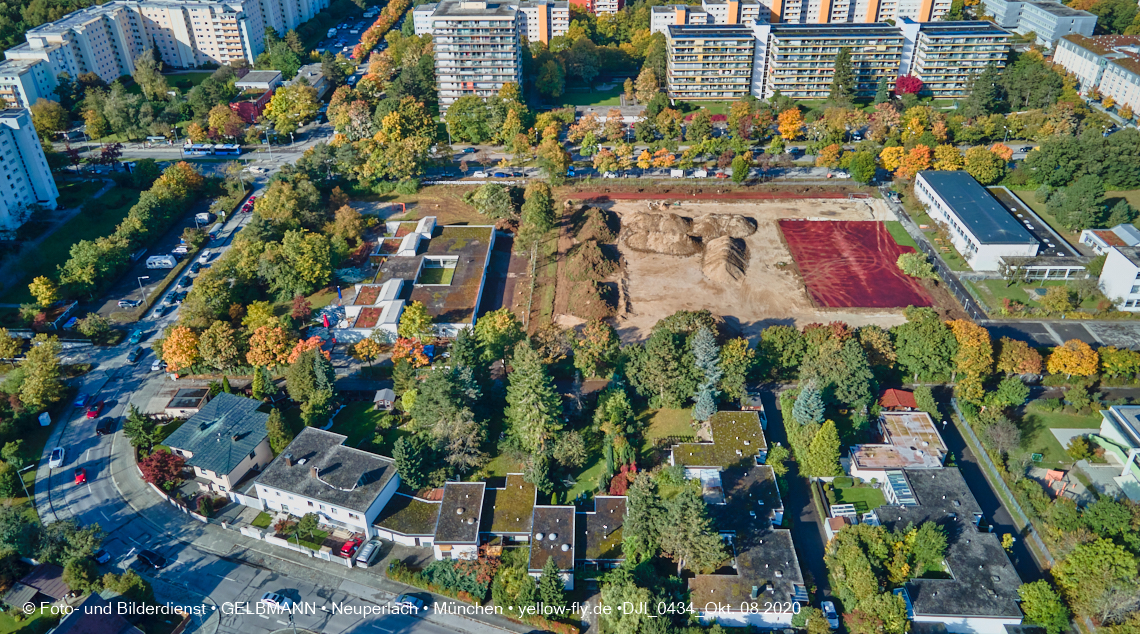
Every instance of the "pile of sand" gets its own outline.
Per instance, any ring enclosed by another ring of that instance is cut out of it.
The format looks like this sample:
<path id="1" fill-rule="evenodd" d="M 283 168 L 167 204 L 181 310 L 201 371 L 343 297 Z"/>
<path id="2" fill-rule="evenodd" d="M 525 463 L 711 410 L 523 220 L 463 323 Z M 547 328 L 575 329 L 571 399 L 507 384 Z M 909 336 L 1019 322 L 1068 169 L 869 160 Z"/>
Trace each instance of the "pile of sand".
<path id="1" fill-rule="evenodd" d="M 742 238 L 750 236 L 757 231 L 757 224 L 754 219 L 734 214 L 717 214 L 713 213 L 699 217 L 692 223 L 689 233 L 700 237 L 707 241 L 711 239 L 726 236 L 733 238 Z"/>
<path id="2" fill-rule="evenodd" d="M 703 258 L 702 272 L 706 278 L 726 286 L 739 283 L 743 280 L 748 266 L 749 256 L 747 246 L 743 240 L 728 236 L 722 236 L 706 242 Z"/>
<path id="3" fill-rule="evenodd" d="M 700 253 L 701 245 L 697 240 L 685 233 L 632 231 L 625 234 L 624 241 L 628 247 L 636 251 L 686 257 Z"/>
<path id="4" fill-rule="evenodd" d="M 622 228 L 632 232 L 650 233 L 655 232 L 688 234 L 692 223 L 689 219 L 670 212 L 662 213 L 635 212 L 622 216 Z"/>

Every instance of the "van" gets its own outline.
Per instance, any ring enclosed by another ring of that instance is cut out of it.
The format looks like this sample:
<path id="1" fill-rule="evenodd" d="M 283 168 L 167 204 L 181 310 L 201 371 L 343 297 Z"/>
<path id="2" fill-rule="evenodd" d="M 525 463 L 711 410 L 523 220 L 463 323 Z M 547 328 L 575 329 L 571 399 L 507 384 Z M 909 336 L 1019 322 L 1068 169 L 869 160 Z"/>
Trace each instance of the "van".
<path id="1" fill-rule="evenodd" d="M 217 238 L 223 228 L 224 224 L 220 222 L 211 227 L 209 234 L 209 238 L 212 240 Z"/>
<path id="2" fill-rule="evenodd" d="M 208 224 L 212 219 L 211 214 L 207 212 L 203 212 L 195 214 L 195 220 L 202 224 Z"/>
<path id="3" fill-rule="evenodd" d="M 707 178 L 709 173 L 705 170 L 695 170 L 692 175 L 693 178 Z"/>
<path id="4" fill-rule="evenodd" d="M 146 265 L 148 269 L 171 269 L 175 267 L 176 263 L 175 258 L 170 255 L 160 255 L 147 258 Z"/>
<path id="5" fill-rule="evenodd" d="M 673 169 L 669 171 L 672 178 L 684 178 L 684 170 L 677 169 Z"/>
<path id="6" fill-rule="evenodd" d="M 375 563 L 375 561 L 381 553 L 381 543 L 375 540 L 371 540 L 362 547 L 357 554 L 355 560 L 357 567 L 366 568 Z"/>

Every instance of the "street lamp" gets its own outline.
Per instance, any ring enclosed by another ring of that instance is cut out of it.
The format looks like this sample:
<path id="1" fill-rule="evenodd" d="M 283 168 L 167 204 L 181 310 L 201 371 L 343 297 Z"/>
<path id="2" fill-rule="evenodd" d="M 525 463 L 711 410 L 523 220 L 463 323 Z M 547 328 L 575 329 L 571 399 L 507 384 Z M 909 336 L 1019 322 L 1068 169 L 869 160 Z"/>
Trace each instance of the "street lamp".
<path id="1" fill-rule="evenodd" d="M 268 127 L 265 128 L 266 144 L 270 153 L 270 157 L 271 161 L 273 160 L 272 149 L 268 134 Z"/>
<path id="2" fill-rule="evenodd" d="M 147 303 L 145 294 L 142 282 L 151 278 L 148 276 L 141 276 L 137 278 L 140 288 L 140 293 L 145 308 L 149 308 Z"/>
<path id="3" fill-rule="evenodd" d="M 1005 137 L 1003 141 L 1003 146 L 1008 140 L 1009 129 L 1007 126 L 1003 126 L 1005 130 Z"/>

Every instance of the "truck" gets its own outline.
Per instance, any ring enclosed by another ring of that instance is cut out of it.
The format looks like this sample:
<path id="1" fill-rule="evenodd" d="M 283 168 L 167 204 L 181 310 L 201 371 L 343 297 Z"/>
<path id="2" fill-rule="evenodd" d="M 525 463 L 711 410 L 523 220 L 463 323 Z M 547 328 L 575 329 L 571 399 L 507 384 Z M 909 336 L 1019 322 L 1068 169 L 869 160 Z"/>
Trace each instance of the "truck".
<path id="1" fill-rule="evenodd" d="M 195 214 L 195 219 L 198 223 L 203 224 L 208 224 L 212 219 L 211 214 L 207 212 L 204 212 Z"/>
<path id="2" fill-rule="evenodd" d="M 705 170 L 697 170 L 692 173 L 692 178 L 707 178 L 709 173 Z"/>
<path id="3" fill-rule="evenodd" d="M 683 178 L 685 174 L 684 175 L 684 170 L 676 169 L 670 169 L 670 177 L 675 178 Z"/>
<path id="4" fill-rule="evenodd" d="M 337 33 L 337 29 L 335 28 L 330 28 L 327 32 L 327 38 L 332 38 L 333 36 L 334 38 Z"/>
<path id="5" fill-rule="evenodd" d="M 223 228 L 223 223 L 219 222 L 212 227 L 211 228 L 208 235 L 211 240 L 217 239 L 218 235 L 219 235 Z"/>
<path id="6" fill-rule="evenodd" d="M 159 255 L 147 258 L 146 265 L 148 269 L 173 269 L 176 265 L 176 259 L 171 255 Z"/>

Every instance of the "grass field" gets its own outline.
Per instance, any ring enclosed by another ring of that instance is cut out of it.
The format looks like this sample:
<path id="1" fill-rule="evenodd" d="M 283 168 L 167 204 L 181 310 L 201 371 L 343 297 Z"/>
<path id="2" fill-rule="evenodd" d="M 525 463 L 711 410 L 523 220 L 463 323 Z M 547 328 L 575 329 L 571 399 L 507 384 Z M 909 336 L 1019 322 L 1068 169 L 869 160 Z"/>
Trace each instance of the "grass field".
<path id="1" fill-rule="evenodd" d="M 264 529 L 269 527 L 272 522 L 272 516 L 265 512 L 261 512 L 251 523 L 252 526 Z"/>
<path id="2" fill-rule="evenodd" d="M 881 491 L 870 486 L 837 487 L 833 488 L 836 504 L 853 504 L 859 513 L 865 513 L 886 504 L 886 499 Z"/>
<path id="3" fill-rule="evenodd" d="M 455 268 L 432 267 L 434 268 L 424 268 L 421 272 L 416 284 L 437 285 L 450 285 L 455 273 Z"/>
<path id="4" fill-rule="evenodd" d="M 72 246 L 82 240 L 94 240 L 100 237 L 110 235 L 138 200 L 140 192 L 116 188 L 109 191 L 100 198 L 91 213 L 83 213 L 71 219 L 40 244 L 36 252 L 22 261 L 17 277 L 21 280 L 0 297 L 0 303 L 22 304 L 34 301 L 26 285 L 34 278 L 41 275 L 55 278 L 58 267 L 68 260 Z"/>
<path id="5" fill-rule="evenodd" d="M 17 622 L 14 617 L 15 611 L 11 610 L 5 613 L 0 613 L 0 634 L 11 634 L 17 632 L 21 634 L 42 634 L 47 632 L 57 625 L 60 619 L 59 615 L 52 615 L 49 608 L 42 608 L 34 617 Z"/>
<path id="6" fill-rule="evenodd" d="M 620 106 L 623 87 L 619 84 L 608 90 L 603 91 L 592 88 L 574 90 L 568 89 L 559 100 L 564 104 L 570 106 Z"/>
<path id="7" fill-rule="evenodd" d="M 1048 468 L 1071 466 L 1073 460 L 1050 430 L 1055 429 L 1087 429 L 1091 431 L 1099 429 L 1102 418 L 1097 414 L 1078 414 L 1063 412 L 1047 412 L 1035 402 L 1031 402 L 1026 406 L 1021 422 L 1022 448 L 1029 453 L 1040 453 L 1043 457 L 1037 466 Z"/>
<path id="8" fill-rule="evenodd" d="M 900 246 L 908 246 L 917 250 L 917 244 L 906 231 L 901 222 L 897 221 L 885 221 L 885 225 L 888 231 Z"/>
<path id="9" fill-rule="evenodd" d="M 385 418 L 391 416 L 388 412 L 374 409 L 373 404 L 369 402 L 355 402 L 347 404 L 333 419 L 332 432 L 347 436 L 344 445 L 371 451 L 378 424 Z M 394 437 L 391 442 L 395 442 Z"/>
<path id="10" fill-rule="evenodd" d="M 1057 280 L 1051 281 L 1036 282 L 1029 284 L 1015 284 L 1007 287 L 1005 280 L 991 280 L 969 281 L 973 287 L 991 308 L 996 310 L 1001 307 L 1005 298 L 1018 301 L 1031 306 L 1038 306 L 1036 298 L 1031 298 L 1032 289 L 1066 285 L 1067 282 Z M 1096 309 L 1099 299 L 1090 296 L 1083 301 L 1080 308 L 1091 311 Z"/>
<path id="11" fill-rule="evenodd" d="M 201 84 L 204 80 L 212 75 L 213 71 L 191 71 L 183 73 L 169 74 L 165 75 L 167 83 L 170 88 L 176 88 L 185 93 L 195 86 Z"/>
<path id="12" fill-rule="evenodd" d="M 104 183 L 100 181 L 73 181 L 65 182 L 57 187 L 60 195 L 57 201 L 58 209 L 67 209 L 81 205 L 104 186 Z"/>
<path id="13" fill-rule="evenodd" d="M 695 436 L 695 430 L 692 425 L 691 407 L 684 409 L 671 409 L 645 410 L 638 418 L 644 429 L 644 436 L 650 445 L 654 439 L 674 436 Z"/>

